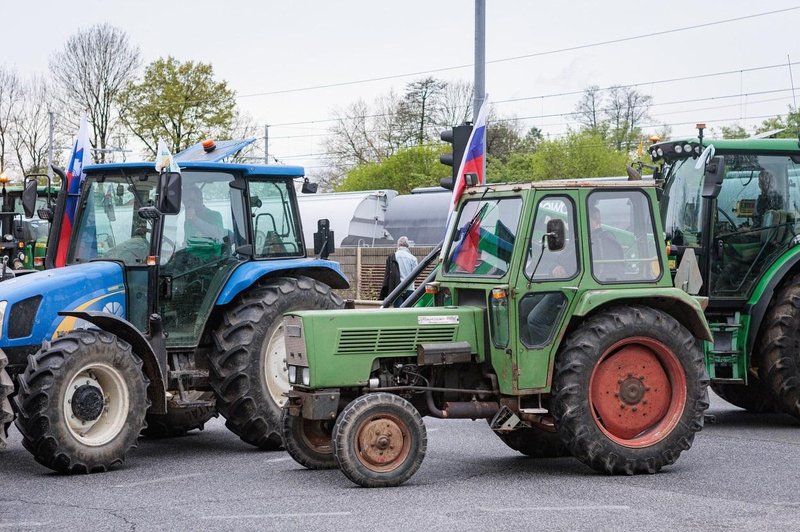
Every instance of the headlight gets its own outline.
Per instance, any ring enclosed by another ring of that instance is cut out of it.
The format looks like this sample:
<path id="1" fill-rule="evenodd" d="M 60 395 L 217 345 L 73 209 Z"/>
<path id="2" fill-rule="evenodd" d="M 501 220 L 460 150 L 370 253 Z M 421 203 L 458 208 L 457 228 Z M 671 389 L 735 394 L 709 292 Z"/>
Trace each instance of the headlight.
<path id="1" fill-rule="evenodd" d="M 305 387 L 310 385 L 310 368 L 306 367 L 303 367 L 301 372 L 302 376 L 302 383 Z"/>
<path id="2" fill-rule="evenodd" d="M 296 384 L 297 382 L 297 366 L 289 365 L 288 368 L 288 375 L 289 383 L 292 384 Z"/>
<path id="3" fill-rule="evenodd" d="M 4 317 L 7 305 L 7 301 L 0 301 L 0 337 L 2 337 L 2 334 L 4 322 Z"/>

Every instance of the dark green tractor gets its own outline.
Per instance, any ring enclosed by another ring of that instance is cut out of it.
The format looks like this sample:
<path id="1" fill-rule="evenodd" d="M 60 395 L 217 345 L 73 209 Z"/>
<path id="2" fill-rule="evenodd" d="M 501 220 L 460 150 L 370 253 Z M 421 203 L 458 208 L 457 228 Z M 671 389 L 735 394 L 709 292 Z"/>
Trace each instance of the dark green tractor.
<path id="1" fill-rule="evenodd" d="M 659 165 L 654 178 L 663 185 L 662 212 L 673 272 L 690 253 L 699 266 L 699 277 L 692 282 L 700 294 L 708 297 L 707 318 L 715 339 L 704 346 L 712 390 L 732 404 L 754 412 L 784 411 L 800 419 L 800 255 L 800 162 L 800 148 L 796 139 L 703 140 L 701 127 L 699 138 L 659 143 L 650 148 L 651 157 Z"/>

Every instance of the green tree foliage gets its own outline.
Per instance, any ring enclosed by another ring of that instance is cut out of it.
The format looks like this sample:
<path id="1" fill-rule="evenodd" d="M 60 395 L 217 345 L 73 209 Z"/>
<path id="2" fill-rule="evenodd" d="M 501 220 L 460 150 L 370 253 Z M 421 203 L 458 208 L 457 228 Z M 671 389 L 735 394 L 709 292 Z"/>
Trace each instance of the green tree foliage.
<path id="1" fill-rule="evenodd" d="M 572 132 L 560 139 L 539 141 L 535 153 L 517 153 L 511 156 L 506 163 L 494 159 L 490 159 L 487 171 L 488 182 L 540 181 L 544 180 L 612 176 L 625 175 L 625 166 L 628 160 L 627 153 L 609 149 L 606 140 L 599 134 L 587 130 L 579 132 Z"/>
<path id="2" fill-rule="evenodd" d="M 755 129 L 755 134 L 758 134 L 779 129 L 785 130 L 774 135 L 778 138 L 796 138 L 800 132 L 800 110 L 790 105 L 786 116 L 778 116 L 764 120 L 760 126 Z"/>
<path id="3" fill-rule="evenodd" d="M 423 145 L 400 150 L 379 163 L 372 162 L 359 165 L 347 173 L 346 177 L 336 189 L 337 192 L 379 189 L 389 189 L 396 190 L 402 194 L 408 193 L 414 188 L 422 186 L 437 186 L 440 178 L 446 175 L 446 167 L 439 162 L 440 146 Z"/>
<path id="4" fill-rule="evenodd" d="M 147 67 L 141 82 L 129 83 L 120 96 L 121 118 L 129 129 L 144 142 L 150 152 L 155 155 L 158 137 L 163 138 L 173 150 L 180 151 L 200 141 L 205 137 L 226 136 L 235 118 L 235 94 L 224 81 L 215 81 L 211 64 L 190 61 L 181 62 L 173 57 L 155 60 Z"/>
<path id="5" fill-rule="evenodd" d="M 725 126 L 721 127 L 722 139 L 739 139 L 748 137 L 749 135 L 745 129 L 745 128 L 738 124 L 730 126 Z"/>

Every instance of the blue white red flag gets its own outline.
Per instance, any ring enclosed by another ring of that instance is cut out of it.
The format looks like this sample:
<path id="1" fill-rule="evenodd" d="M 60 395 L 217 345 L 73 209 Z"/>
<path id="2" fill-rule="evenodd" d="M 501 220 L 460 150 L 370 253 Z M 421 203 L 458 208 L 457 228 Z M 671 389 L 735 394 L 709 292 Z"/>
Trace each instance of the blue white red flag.
<path id="1" fill-rule="evenodd" d="M 66 189 L 67 193 L 57 246 L 55 258 L 55 266 L 65 266 L 71 233 L 75 218 L 75 213 L 77 206 L 81 187 L 85 174 L 83 168 L 91 163 L 91 147 L 89 142 L 87 118 L 85 114 L 81 117 L 79 129 L 68 163 L 66 173 L 67 184 Z"/>
<path id="2" fill-rule="evenodd" d="M 485 174 L 484 176 L 486 146 L 485 142 L 486 138 L 486 122 L 488 107 L 488 95 L 486 95 L 483 102 L 469 137 L 466 150 L 460 163 L 455 184 L 454 182 L 452 201 L 449 209 L 448 220 L 449 220 L 466 186 L 465 177 L 466 173 L 473 173 L 478 176 L 477 183 L 481 185 L 485 184 Z"/>

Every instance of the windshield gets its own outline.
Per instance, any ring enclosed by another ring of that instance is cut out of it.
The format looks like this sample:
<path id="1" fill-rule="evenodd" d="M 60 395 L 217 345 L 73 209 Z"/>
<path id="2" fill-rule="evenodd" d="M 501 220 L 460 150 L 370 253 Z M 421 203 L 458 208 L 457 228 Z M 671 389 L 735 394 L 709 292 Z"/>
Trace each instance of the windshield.
<path id="1" fill-rule="evenodd" d="M 128 265 L 137 265 L 144 264 L 149 253 L 152 230 L 152 222 L 142 218 L 137 214 L 140 207 L 153 205 L 158 175 L 152 172 L 143 180 L 138 176 L 108 175 L 88 176 L 82 196 L 83 200 L 78 227 L 71 243 L 69 263 L 81 263 L 96 259 L 119 260 Z"/>
<path id="2" fill-rule="evenodd" d="M 667 178 L 662 205 L 662 213 L 664 229 L 672 243 L 676 245 L 696 247 L 700 245 L 702 218 L 703 220 L 701 188 L 703 177 L 703 169 L 695 169 L 696 160 L 690 158 L 677 161 L 665 170 Z"/>
<path id="3" fill-rule="evenodd" d="M 460 212 L 457 224 L 456 234 L 451 245 L 445 265 L 445 273 L 495 277 L 503 276 L 508 270 L 519 221 L 522 202 L 521 198 L 504 198 L 487 200 L 472 200 L 465 203 Z"/>

